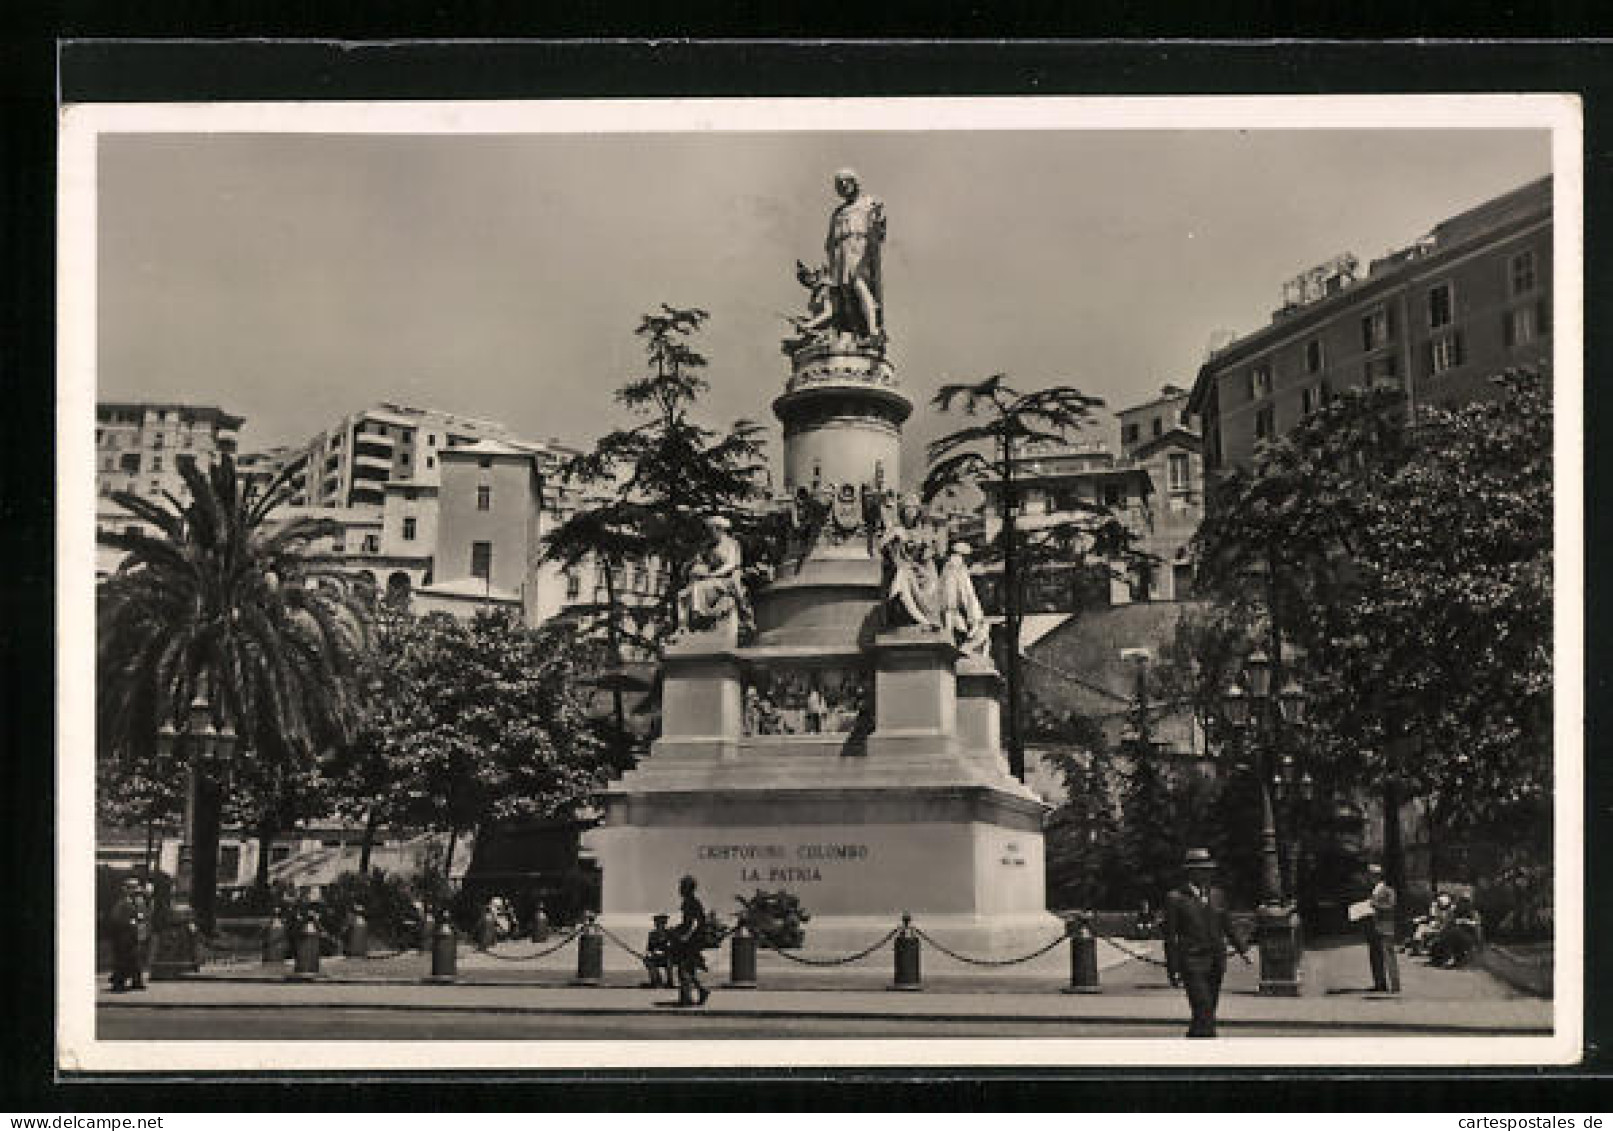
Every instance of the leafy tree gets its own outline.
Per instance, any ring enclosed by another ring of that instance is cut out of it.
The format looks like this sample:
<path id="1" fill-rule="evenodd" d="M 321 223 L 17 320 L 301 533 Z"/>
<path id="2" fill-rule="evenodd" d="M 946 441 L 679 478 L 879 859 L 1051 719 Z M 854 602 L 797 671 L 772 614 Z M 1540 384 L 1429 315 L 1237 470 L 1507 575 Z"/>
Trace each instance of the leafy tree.
<path id="1" fill-rule="evenodd" d="M 335 529 L 329 522 L 304 519 L 276 522 L 273 511 L 290 495 L 289 477 L 283 475 L 261 491 L 239 479 L 228 455 L 204 471 L 186 456 L 178 461 L 188 498 L 165 494 L 160 503 L 123 491 L 112 499 L 157 533 L 101 533 L 100 541 L 127 552 L 122 565 L 98 590 L 97 719 L 102 764 L 119 763 L 139 774 L 148 768 L 178 782 L 183 774 L 179 764 L 164 764 L 155 740 L 159 726 L 179 719 L 199 692 L 208 696 L 215 726 L 228 724 L 239 734 L 240 754 L 273 769 L 306 766 L 326 744 L 343 739 L 354 714 L 352 679 L 366 632 L 365 617 L 345 583 L 306 560 L 308 545 Z M 192 899 L 203 930 L 213 927 L 219 811 L 232 786 L 203 768 L 199 774 Z"/>
<path id="2" fill-rule="evenodd" d="M 675 598 L 708 540 L 704 519 L 717 513 L 731 516 L 764 493 L 761 428 L 741 419 L 722 434 L 698 424 L 690 415 L 709 384 L 701 374 L 708 362 L 690 343 L 710 316 L 698 308 L 680 309 L 663 305 L 660 312 L 644 315 L 636 332 L 645 344 L 647 372 L 618 389 L 614 398 L 642 421 L 630 427 L 612 431 L 562 469 L 567 480 L 604 500 L 578 510 L 546 538 L 545 558 L 572 566 L 591 561 L 603 567 L 608 588 L 606 608 L 599 610 L 611 652 L 618 660 L 625 649 L 651 655 L 675 624 Z M 656 564 L 666 579 L 665 589 L 643 615 L 630 615 L 615 587 L 615 572 L 628 562 Z"/>
<path id="3" fill-rule="evenodd" d="M 384 696 L 377 696 L 366 724 L 373 747 L 364 756 L 378 758 L 392 782 L 390 795 L 362 799 L 389 822 L 438 831 L 448 836 L 442 874 L 451 874 L 456 839 L 501 821 L 571 815 L 622 768 L 590 723 L 579 687 L 586 675 L 586 650 L 577 648 L 576 628 L 560 623 L 526 630 L 509 611 L 488 610 L 465 622 L 437 612 L 399 626 L 388 645 L 393 668 Z"/>
<path id="4" fill-rule="evenodd" d="M 1404 875 L 1397 839 L 1401 803 L 1408 794 L 1428 798 L 1459 828 L 1541 859 L 1549 846 L 1551 739 L 1551 417 L 1548 384 L 1539 374 L 1514 370 L 1497 378 L 1498 396 L 1454 410 L 1425 409 L 1408 420 L 1402 397 L 1392 392 L 1353 391 L 1327 404 L 1218 485 L 1199 535 L 1203 579 L 1225 602 L 1258 610 L 1274 658 L 1285 640 L 1301 645 L 1313 722 L 1306 736 L 1309 767 L 1325 789 L 1372 789 L 1381 797 L 1387 819 L 1386 873 L 1403 891 Z"/>
<path id="5" fill-rule="evenodd" d="M 950 487 L 988 483 L 1003 524 L 994 551 L 1003 564 L 1003 648 L 1006 694 L 1005 741 L 1011 773 L 1023 781 L 1025 772 L 1020 663 L 1020 631 L 1023 617 L 1025 562 L 1034 555 L 1018 528 L 1020 460 L 1038 444 L 1059 443 L 1092 420 L 1092 410 L 1103 402 L 1063 384 L 1022 394 L 1008 385 L 1002 373 L 973 384 L 945 384 L 938 390 L 931 404 L 942 413 L 957 410 L 970 417 L 984 417 L 983 422 L 965 425 L 931 442 L 928 452 L 930 465 L 924 485 L 924 497 L 931 498 Z M 1111 538 L 1115 530 L 1095 511 L 1092 524 L 1073 522 L 1036 539 L 1067 561 L 1089 549 L 1095 537 Z"/>
<path id="6" fill-rule="evenodd" d="M 1052 906 L 1090 909 L 1112 905 L 1121 884 L 1117 813 L 1113 787 L 1115 769 L 1098 722 L 1072 711 L 1061 717 L 1033 706 L 1027 732 L 1063 779 L 1066 800 L 1049 816 L 1045 834 L 1048 899 Z"/>

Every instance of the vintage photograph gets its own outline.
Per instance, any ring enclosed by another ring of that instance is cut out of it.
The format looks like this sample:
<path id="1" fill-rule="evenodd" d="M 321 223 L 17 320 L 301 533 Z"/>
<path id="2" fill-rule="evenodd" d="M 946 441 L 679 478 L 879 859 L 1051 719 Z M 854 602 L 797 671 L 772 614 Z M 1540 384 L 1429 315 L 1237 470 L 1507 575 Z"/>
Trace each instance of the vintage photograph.
<path id="1" fill-rule="evenodd" d="M 1571 96 L 67 105 L 61 159 L 58 1063 L 138 1070 L 954 1064 L 1567 1064 L 1580 1055 L 1581 121 Z"/>

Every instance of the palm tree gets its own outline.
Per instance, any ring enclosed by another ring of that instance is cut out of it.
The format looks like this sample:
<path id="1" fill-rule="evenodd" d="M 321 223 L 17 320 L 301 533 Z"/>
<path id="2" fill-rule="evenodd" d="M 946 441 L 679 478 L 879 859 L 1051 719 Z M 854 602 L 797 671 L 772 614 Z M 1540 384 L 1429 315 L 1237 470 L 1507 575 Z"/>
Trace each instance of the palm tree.
<path id="1" fill-rule="evenodd" d="M 160 503 L 120 491 L 112 499 L 156 532 L 102 533 L 100 540 L 128 555 L 99 592 L 97 718 L 102 758 L 149 761 L 159 726 L 184 717 L 184 709 L 199 692 L 210 701 L 216 727 L 228 722 L 240 735 L 243 755 L 255 756 L 265 770 L 309 765 L 320 750 L 345 738 L 354 716 L 354 671 L 368 631 L 363 607 L 347 579 L 308 560 L 311 542 L 336 530 L 334 522 L 303 517 L 276 523 L 272 514 L 290 495 L 289 475 L 283 474 L 262 491 L 240 479 L 228 455 L 204 471 L 190 458 L 178 462 L 189 498 L 165 493 Z M 212 927 L 215 893 L 218 813 L 231 783 L 205 774 L 199 778 L 194 883 L 196 917 L 205 931 Z M 260 781 L 277 780 L 280 774 L 259 772 L 251 776 Z"/>
<path id="2" fill-rule="evenodd" d="M 1021 557 L 1025 549 L 1016 524 L 1018 510 L 1017 463 L 1033 444 L 1059 442 L 1091 420 L 1091 410 L 1104 402 L 1069 386 L 1055 386 L 1022 394 L 1008 385 L 1004 374 L 996 374 L 974 384 L 947 383 L 938 390 L 931 404 L 942 413 L 958 408 L 968 417 L 986 416 L 984 423 L 966 425 L 931 442 L 928 451 L 930 466 L 923 488 L 926 499 L 958 484 L 993 480 L 1000 487 L 996 495 L 1002 521 L 1000 551 L 1003 564 L 1004 655 L 1007 702 L 1005 735 L 1010 771 L 1022 781 L 1025 774 L 1020 702 L 1019 644 L 1023 605 Z"/>

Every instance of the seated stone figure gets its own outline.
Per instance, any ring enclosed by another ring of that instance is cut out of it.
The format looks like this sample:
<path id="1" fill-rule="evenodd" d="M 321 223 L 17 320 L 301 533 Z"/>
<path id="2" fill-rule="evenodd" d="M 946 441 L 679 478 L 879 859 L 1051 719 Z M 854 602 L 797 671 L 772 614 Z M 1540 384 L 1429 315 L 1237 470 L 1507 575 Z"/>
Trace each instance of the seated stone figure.
<path id="1" fill-rule="evenodd" d="M 754 621 L 743 581 L 743 559 L 739 543 L 731 534 L 731 522 L 722 516 L 711 516 L 706 523 L 713 541 L 705 556 L 691 568 L 688 584 L 677 596 L 677 619 L 679 632 L 705 631 L 714 627 L 727 616 L 735 614 L 740 630 L 749 629 Z"/>
<path id="2" fill-rule="evenodd" d="M 952 635 L 955 643 L 964 653 L 978 657 L 986 657 L 989 650 L 989 627 L 974 587 L 967 563 L 969 548 L 966 543 L 958 542 L 952 545 L 950 553 L 941 571 L 940 582 L 941 619 L 943 625 Z"/>
<path id="3" fill-rule="evenodd" d="M 885 598 L 887 623 L 893 627 L 910 626 L 939 629 L 939 579 L 929 542 L 914 533 L 921 514 L 920 504 L 914 495 L 903 499 L 898 509 L 896 522 L 885 530 L 879 541 L 886 565 L 886 589 Z"/>

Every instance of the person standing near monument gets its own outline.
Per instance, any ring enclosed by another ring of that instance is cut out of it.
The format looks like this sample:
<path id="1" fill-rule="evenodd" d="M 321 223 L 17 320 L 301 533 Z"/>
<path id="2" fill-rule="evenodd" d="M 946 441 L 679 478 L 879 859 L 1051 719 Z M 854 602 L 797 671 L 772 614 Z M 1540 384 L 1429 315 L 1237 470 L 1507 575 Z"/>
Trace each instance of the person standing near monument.
<path id="1" fill-rule="evenodd" d="M 883 204 L 877 198 L 861 193 L 857 172 L 848 168 L 835 173 L 834 187 L 842 202 L 832 213 L 825 246 L 831 283 L 855 303 L 841 303 L 841 309 L 853 308 L 860 313 L 861 326 L 847 327 L 861 337 L 882 341 L 884 336 L 881 252 L 886 226 Z"/>
<path id="2" fill-rule="evenodd" d="M 703 1006 L 709 998 L 709 990 L 700 983 L 699 973 L 707 968 L 702 953 L 707 931 L 707 913 L 696 894 L 697 882 L 693 877 L 686 875 L 679 880 L 682 919 L 672 935 L 671 956 L 677 975 L 679 993 L 678 1006 Z"/>
<path id="3" fill-rule="evenodd" d="M 124 993 L 126 988 L 138 991 L 145 990 L 143 962 L 147 929 L 147 919 L 140 880 L 132 876 L 123 881 L 121 894 L 112 906 L 109 915 L 112 962 L 110 988 L 113 993 Z"/>
<path id="4" fill-rule="evenodd" d="M 1383 993 L 1400 993 L 1400 983 L 1397 957 L 1394 950 L 1397 898 L 1395 891 L 1384 878 L 1381 865 L 1372 864 L 1367 867 L 1373 885 L 1369 898 L 1371 913 L 1364 921 L 1364 930 L 1367 940 L 1374 990 Z"/>
<path id="5" fill-rule="evenodd" d="M 1186 881 L 1166 897 L 1165 950 L 1173 972 L 1184 985 L 1192 1017 L 1186 1035 L 1191 1038 L 1216 1037 L 1216 1016 L 1219 994 L 1226 967 L 1226 945 L 1228 941 L 1247 963 L 1246 946 L 1233 930 L 1221 890 L 1212 886 L 1216 865 L 1207 848 L 1192 848 L 1185 854 Z"/>

